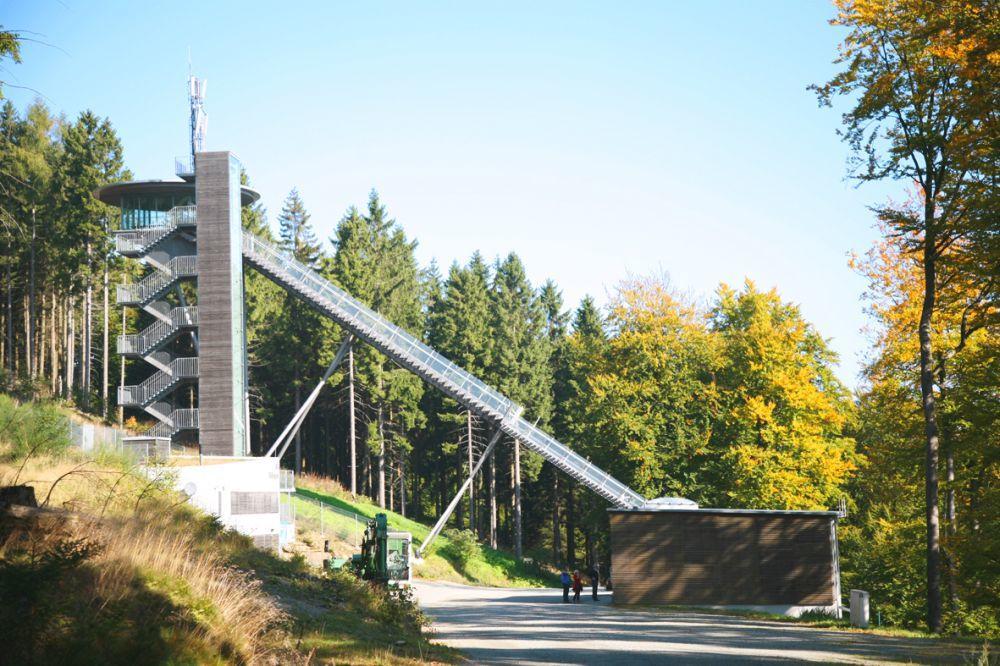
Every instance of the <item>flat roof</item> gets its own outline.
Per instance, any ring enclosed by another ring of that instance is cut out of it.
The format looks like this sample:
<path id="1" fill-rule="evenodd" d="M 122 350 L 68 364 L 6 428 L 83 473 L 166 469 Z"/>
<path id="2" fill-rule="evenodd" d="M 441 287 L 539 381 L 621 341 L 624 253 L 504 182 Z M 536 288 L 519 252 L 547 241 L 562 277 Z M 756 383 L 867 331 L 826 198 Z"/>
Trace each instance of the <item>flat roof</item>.
<path id="1" fill-rule="evenodd" d="M 134 196 L 142 195 L 161 196 L 175 195 L 173 196 L 193 195 L 195 186 L 194 181 L 172 180 L 137 180 L 110 184 L 100 188 L 94 193 L 95 197 L 104 203 L 115 206 L 119 206 L 121 197 L 129 195 Z M 248 187 L 241 186 L 241 206 L 249 206 L 260 199 L 260 194 Z"/>
<path id="2" fill-rule="evenodd" d="M 607 512 L 614 513 L 668 513 L 701 514 L 724 514 L 747 515 L 777 515 L 800 516 L 829 517 L 836 517 L 840 515 L 837 511 L 803 510 L 784 510 L 750 509 L 710 508 L 676 508 L 672 507 L 658 508 L 635 508 L 625 509 L 609 507 Z"/>

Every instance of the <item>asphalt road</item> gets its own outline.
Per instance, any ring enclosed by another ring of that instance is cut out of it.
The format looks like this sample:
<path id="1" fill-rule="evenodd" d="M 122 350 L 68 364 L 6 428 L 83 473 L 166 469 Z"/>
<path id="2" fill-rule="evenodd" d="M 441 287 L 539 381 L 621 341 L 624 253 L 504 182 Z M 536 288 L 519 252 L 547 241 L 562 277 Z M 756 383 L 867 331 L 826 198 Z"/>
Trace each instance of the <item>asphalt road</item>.
<path id="1" fill-rule="evenodd" d="M 461 650 L 476 664 L 509 664 L 542 665 L 588 664 L 637 666 L 643 664 L 777 664 L 795 662 L 864 664 L 873 663 L 974 663 L 969 654 L 975 646 L 959 646 L 933 641 L 812 628 L 798 625 L 697 612 L 626 610 L 610 605 L 610 593 L 603 592 L 596 604 L 586 595 L 581 604 L 562 604 L 560 590 L 478 588 L 452 584 L 419 582 L 414 585 L 422 607 L 433 618 L 438 640 Z"/>

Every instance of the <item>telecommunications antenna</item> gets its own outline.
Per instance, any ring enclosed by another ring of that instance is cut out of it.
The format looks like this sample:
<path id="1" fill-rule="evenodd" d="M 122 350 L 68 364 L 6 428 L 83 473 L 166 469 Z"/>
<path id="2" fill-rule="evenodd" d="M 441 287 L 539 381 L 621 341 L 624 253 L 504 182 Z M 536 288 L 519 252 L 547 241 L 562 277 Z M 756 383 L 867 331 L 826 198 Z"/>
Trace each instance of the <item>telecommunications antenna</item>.
<path id="1" fill-rule="evenodd" d="M 188 90 L 190 106 L 191 151 L 192 159 L 192 165 L 195 154 L 203 151 L 208 121 L 207 114 L 204 108 L 204 100 L 207 89 L 207 80 L 196 78 L 190 71 L 190 62 L 189 69 Z"/>

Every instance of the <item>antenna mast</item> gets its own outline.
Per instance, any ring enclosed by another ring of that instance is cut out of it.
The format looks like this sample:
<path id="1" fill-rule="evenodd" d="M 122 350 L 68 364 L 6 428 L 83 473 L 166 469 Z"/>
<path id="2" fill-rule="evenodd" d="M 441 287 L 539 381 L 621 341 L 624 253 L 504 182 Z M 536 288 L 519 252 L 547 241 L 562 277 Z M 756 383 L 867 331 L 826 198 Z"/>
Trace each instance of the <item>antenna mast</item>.
<path id="1" fill-rule="evenodd" d="M 190 107 L 191 153 L 193 166 L 195 154 L 203 151 L 208 121 L 207 114 L 204 108 L 204 100 L 207 89 L 207 80 L 196 78 L 189 70 L 188 88 Z"/>

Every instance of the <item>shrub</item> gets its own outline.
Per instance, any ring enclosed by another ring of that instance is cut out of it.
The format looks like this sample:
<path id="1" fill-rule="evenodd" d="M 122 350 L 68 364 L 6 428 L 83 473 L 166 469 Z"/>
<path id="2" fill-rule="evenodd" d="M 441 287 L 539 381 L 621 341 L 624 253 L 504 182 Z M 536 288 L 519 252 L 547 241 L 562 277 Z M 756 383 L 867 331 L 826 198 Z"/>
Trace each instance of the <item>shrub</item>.
<path id="1" fill-rule="evenodd" d="M 444 534 L 448 542 L 440 551 L 444 556 L 450 559 L 460 568 L 464 569 L 471 561 L 482 557 L 482 549 L 475 534 L 468 530 L 459 530 L 449 529 Z"/>
<path id="2" fill-rule="evenodd" d="M 955 609 L 945 613 L 943 632 L 947 634 L 979 636 L 993 639 L 1000 638 L 1000 609 L 995 606 L 982 606 L 971 609 L 966 603 L 958 601 Z"/>
<path id="3" fill-rule="evenodd" d="M 69 427 L 67 418 L 57 407 L 50 403 L 36 402 L 21 403 L 6 395 L 0 394 L 0 459 L 9 461 L 19 459 L 29 455 L 57 455 L 65 451 L 69 445 Z"/>

